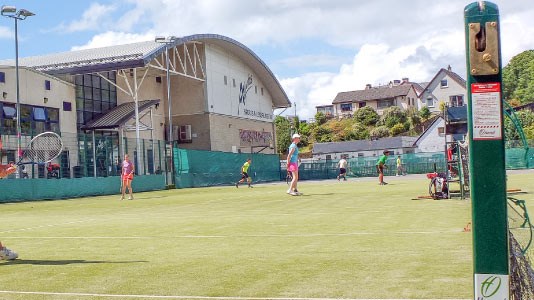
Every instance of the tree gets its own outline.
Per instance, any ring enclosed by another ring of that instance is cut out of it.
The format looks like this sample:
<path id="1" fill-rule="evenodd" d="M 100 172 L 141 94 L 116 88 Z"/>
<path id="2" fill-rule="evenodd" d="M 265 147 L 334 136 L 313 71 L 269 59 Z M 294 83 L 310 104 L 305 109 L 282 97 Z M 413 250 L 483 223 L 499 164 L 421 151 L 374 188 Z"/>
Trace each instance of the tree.
<path id="1" fill-rule="evenodd" d="M 503 97 L 508 100 L 516 99 L 523 104 L 529 103 L 534 101 L 534 50 L 527 50 L 513 57 L 508 64 L 503 70 Z"/>
<path id="2" fill-rule="evenodd" d="M 380 120 L 379 125 L 384 125 L 388 128 L 392 128 L 395 125 L 399 123 L 405 123 L 407 120 L 406 112 L 404 110 L 397 106 L 392 106 L 386 109 L 385 109 L 383 114 Z"/>
<path id="3" fill-rule="evenodd" d="M 325 114 L 321 112 L 317 112 L 315 115 L 315 121 L 318 125 L 322 125 L 326 123 L 327 119 L 326 115 Z"/>
<path id="4" fill-rule="evenodd" d="M 357 120 L 356 121 L 366 126 L 374 126 L 379 120 L 379 116 L 377 112 L 371 107 L 369 106 L 365 106 L 365 107 L 358 109 L 353 117 Z"/>
<path id="5" fill-rule="evenodd" d="M 367 139 L 370 137 L 369 128 L 369 127 L 364 125 L 361 123 L 358 122 L 352 125 L 352 133 L 356 140 Z"/>
<path id="6" fill-rule="evenodd" d="M 398 123 L 396 124 L 390 128 L 389 132 L 391 136 L 396 136 L 406 131 L 405 126 L 406 125 L 402 123 Z"/>
<path id="7" fill-rule="evenodd" d="M 278 116 L 276 116 L 274 121 L 275 125 L 276 135 L 276 141 L 277 143 L 276 148 L 277 146 L 276 151 L 279 153 L 284 153 L 288 148 L 291 142 L 290 134 L 291 126 L 289 120 L 284 117 Z"/>
<path id="8" fill-rule="evenodd" d="M 420 117 L 424 120 L 427 120 L 431 115 L 430 109 L 425 105 L 426 106 L 423 106 L 419 112 Z"/>
<path id="9" fill-rule="evenodd" d="M 370 135 L 371 138 L 377 138 L 388 137 L 390 132 L 389 133 L 389 129 L 385 126 L 380 126 L 371 130 Z"/>

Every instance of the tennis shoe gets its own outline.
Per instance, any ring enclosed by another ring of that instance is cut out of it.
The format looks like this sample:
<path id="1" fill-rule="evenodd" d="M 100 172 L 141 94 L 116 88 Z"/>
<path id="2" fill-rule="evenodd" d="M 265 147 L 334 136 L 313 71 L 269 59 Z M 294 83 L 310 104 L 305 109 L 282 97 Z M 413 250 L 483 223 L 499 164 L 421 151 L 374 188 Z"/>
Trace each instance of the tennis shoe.
<path id="1" fill-rule="evenodd" d="M 128 199 L 129 200 L 133 200 L 133 197 L 130 196 Z"/>
<path id="2" fill-rule="evenodd" d="M 235 183 L 235 187 L 238 188 L 239 187 L 239 183 Z"/>
<path id="3" fill-rule="evenodd" d="M 292 193 L 291 192 L 291 190 L 289 189 L 285 192 L 288 194 Z"/>
<path id="4" fill-rule="evenodd" d="M 289 195 L 296 196 L 298 196 L 300 194 L 296 192 L 290 192 Z"/>
<path id="5" fill-rule="evenodd" d="M 17 258 L 18 258 L 18 254 L 15 252 L 5 247 L 4 248 L 0 250 L 0 259 L 3 260 L 13 260 Z"/>

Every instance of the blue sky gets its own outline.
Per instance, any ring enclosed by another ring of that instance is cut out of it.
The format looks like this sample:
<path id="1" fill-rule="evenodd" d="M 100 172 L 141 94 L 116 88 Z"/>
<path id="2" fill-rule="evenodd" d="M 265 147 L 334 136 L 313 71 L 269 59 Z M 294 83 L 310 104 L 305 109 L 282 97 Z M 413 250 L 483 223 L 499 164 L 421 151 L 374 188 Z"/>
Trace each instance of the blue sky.
<path id="1" fill-rule="evenodd" d="M 278 78 L 292 102 L 297 102 L 297 113 L 303 118 L 312 118 L 317 105 L 329 104 L 338 92 L 362 89 L 368 83 L 375 85 L 386 84 L 392 80 L 407 77 L 416 82 L 429 81 L 438 70 L 449 66 L 464 78 L 465 70 L 463 8 L 472 1 L 456 0 L 438 1 L 416 0 L 403 1 L 391 0 L 358 1 L 348 0 L 265 0 L 261 1 L 239 0 L 104 0 L 96 1 L 52 0 L 1 0 L 0 5 L 11 5 L 32 11 L 37 14 L 19 23 L 19 49 L 21 57 L 149 40 L 158 35 L 182 36 L 201 33 L 217 33 L 236 39 L 250 48 L 264 60 Z M 503 62 L 507 63 L 510 58 L 523 51 L 534 48 L 534 10 L 523 1 L 509 0 L 495 0 L 500 9 Z M 14 58 L 14 20 L 3 17 L 0 21 L 0 60 Z"/>

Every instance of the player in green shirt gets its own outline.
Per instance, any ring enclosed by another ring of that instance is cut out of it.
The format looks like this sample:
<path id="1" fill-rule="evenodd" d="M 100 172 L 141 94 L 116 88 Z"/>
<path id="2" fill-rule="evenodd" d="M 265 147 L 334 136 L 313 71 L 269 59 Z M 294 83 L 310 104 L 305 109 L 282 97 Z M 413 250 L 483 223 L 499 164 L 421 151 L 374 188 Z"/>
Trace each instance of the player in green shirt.
<path id="1" fill-rule="evenodd" d="M 383 171 L 384 168 L 388 168 L 386 164 L 387 159 L 389 155 L 389 151 L 388 150 L 384 150 L 383 153 L 383 155 L 381 156 L 376 164 L 376 166 L 379 176 L 379 185 L 385 185 L 388 183 L 384 182 L 383 177 L 384 176 Z"/>
<path id="2" fill-rule="evenodd" d="M 237 189 L 239 187 L 239 183 L 243 183 L 246 179 L 247 180 L 248 186 L 249 188 L 253 187 L 251 185 L 251 179 L 248 174 L 248 170 L 250 166 L 251 162 L 251 161 L 250 157 L 243 165 L 241 168 L 241 171 L 242 177 L 240 181 L 236 182 L 235 186 L 236 186 Z"/>

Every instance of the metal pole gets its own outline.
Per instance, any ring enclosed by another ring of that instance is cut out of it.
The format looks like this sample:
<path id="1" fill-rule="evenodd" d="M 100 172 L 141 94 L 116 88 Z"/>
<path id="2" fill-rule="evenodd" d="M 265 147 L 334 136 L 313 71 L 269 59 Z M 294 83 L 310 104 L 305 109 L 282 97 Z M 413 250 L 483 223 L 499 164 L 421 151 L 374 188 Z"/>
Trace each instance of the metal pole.
<path id="1" fill-rule="evenodd" d="M 93 165 L 93 169 L 94 175 L 93 177 L 97 178 L 97 167 L 96 162 L 97 164 L 96 157 L 96 143 L 95 132 L 93 129 L 92 134 L 92 147 Z"/>
<path id="2" fill-rule="evenodd" d="M 171 178 L 170 183 L 173 184 L 175 183 L 174 174 L 175 174 L 174 170 L 173 151 L 173 133 L 172 110 L 172 103 L 170 85 L 171 81 L 170 81 L 169 58 L 169 54 L 168 56 L 169 47 L 168 49 L 169 42 L 166 42 L 165 45 L 166 68 L 167 86 L 168 111 L 169 123 L 169 141 L 171 148 L 170 158 L 171 160 Z"/>
<path id="3" fill-rule="evenodd" d="M 134 90 L 135 112 L 135 116 L 136 138 L 136 143 L 137 153 L 136 160 L 137 164 L 136 168 L 137 174 L 139 174 L 139 170 L 137 169 L 141 168 L 139 159 L 141 156 L 140 132 L 139 123 L 139 119 L 138 98 L 138 94 L 137 75 L 137 71 L 136 73 L 137 68 L 134 68 L 133 72 L 134 74 Z"/>
<path id="4" fill-rule="evenodd" d="M 18 18 L 14 18 L 15 22 L 15 46 L 16 54 L 15 52 L 16 64 L 15 68 L 16 76 L 16 110 L 17 118 L 16 116 L 17 136 L 17 161 L 21 160 L 22 155 L 21 144 L 21 121 L 20 117 L 21 113 L 20 108 L 20 97 L 19 74 L 19 60 L 18 37 Z M 20 178 L 21 170 L 16 173 L 16 178 Z"/>

